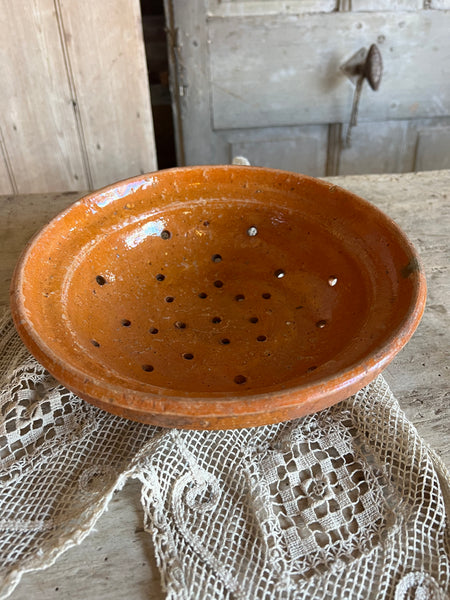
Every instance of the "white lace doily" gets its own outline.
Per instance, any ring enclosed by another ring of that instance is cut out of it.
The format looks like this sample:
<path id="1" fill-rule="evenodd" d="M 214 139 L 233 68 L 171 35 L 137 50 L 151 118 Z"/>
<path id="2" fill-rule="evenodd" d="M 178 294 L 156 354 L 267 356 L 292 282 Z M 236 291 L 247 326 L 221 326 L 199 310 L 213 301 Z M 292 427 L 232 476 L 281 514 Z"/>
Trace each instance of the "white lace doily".
<path id="1" fill-rule="evenodd" d="M 212 432 L 165 430 L 120 419 L 88 405 L 58 384 L 27 352 L 16 333 L 7 312 L 0 321 L 0 599 L 8 596 L 24 572 L 51 564 L 59 554 L 88 535 L 114 493 L 131 476 L 142 481 L 142 498 L 147 528 L 153 537 L 162 580 L 168 599 L 250 599 L 342 599 L 443 600 L 450 597 L 450 541 L 447 514 L 450 503 L 449 473 L 407 420 L 382 377 L 351 398 L 317 414 L 283 424 L 249 429 Z"/>

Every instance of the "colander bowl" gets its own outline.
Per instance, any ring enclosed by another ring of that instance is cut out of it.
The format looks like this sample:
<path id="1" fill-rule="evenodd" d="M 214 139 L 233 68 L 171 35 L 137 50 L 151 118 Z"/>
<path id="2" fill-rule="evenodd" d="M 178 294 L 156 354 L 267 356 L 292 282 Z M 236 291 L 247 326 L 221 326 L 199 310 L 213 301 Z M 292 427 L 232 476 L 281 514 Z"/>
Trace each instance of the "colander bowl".
<path id="1" fill-rule="evenodd" d="M 349 192 L 321 180 L 278 170 L 241 166 L 210 166 L 169 169 L 122 181 L 82 198 L 46 225 L 26 247 L 17 265 L 11 286 L 11 306 L 16 327 L 29 350 L 56 379 L 85 400 L 105 410 L 133 420 L 168 427 L 211 429 L 246 427 L 283 421 L 317 411 L 355 393 L 381 372 L 411 337 L 423 313 L 426 293 L 425 278 L 415 251 L 400 229 L 373 205 Z"/>

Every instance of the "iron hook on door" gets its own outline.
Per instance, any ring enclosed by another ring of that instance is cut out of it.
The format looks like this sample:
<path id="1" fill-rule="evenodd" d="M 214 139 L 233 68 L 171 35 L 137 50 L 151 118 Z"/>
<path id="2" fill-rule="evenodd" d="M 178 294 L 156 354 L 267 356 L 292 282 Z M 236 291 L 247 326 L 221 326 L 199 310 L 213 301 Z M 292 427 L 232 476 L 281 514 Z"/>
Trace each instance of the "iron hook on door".
<path id="1" fill-rule="evenodd" d="M 357 125 L 359 103 L 364 81 L 366 79 L 372 90 L 377 91 L 380 85 L 383 71 L 383 64 L 380 50 L 376 44 L 372 44 L 369 49 L 362 48 L 340 67 L 346 75 L 355 85 L 355 90 L 353 98 L 352 109 L 345 142 L 346 147 L 349 147 L 351 143 L 351 132 L 353 127 Z"/>

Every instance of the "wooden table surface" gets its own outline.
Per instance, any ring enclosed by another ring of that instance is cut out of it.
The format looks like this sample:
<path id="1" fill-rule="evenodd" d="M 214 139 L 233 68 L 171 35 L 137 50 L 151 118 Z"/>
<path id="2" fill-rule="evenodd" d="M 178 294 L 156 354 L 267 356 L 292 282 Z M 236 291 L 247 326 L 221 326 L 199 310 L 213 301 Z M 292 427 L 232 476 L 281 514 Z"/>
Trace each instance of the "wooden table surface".
<path id="1" fill-rule="evenodd" d="M 448 238 L 450 234 L 450 170 L 414 174 L 335 177 L 332 181 L 371 201 L 394 219 L 407 234 L 418 250 L 425 267 L 428 286 L 428 302 L 423 319 L 412 339 L 384 373 L 385 377 L 403 409 L 424 440 L 432 446 L 450 469 L 450 405 L 449 401 L 450 377 L 449 366 L 450 330 L 449 313 L 450 267 Z M 95 529 L 82 544 L 67 551 L 54 565 L 43 571 L 26 574 L 11 596 L 12 600 L 66 600 L 105 599 L 150 600 L 163 598 L 150 536 L 143 531 L 139 485 L 131 481 L 112 499 L 109 509 L 99 520 Z M 7 304 L 9 282 L 15 262 L 29 237 L 58 212 L 80 197 L 81 193 L 0 196 L 0 304 Z"/>

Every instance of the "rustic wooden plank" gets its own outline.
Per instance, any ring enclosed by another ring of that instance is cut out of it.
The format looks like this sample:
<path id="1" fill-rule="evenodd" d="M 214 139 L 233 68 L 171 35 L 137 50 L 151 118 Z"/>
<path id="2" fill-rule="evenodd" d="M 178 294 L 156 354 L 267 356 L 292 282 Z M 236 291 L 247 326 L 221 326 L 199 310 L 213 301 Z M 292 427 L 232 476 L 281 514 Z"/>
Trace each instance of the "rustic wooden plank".
<path id="1" fill-rule="evenodd" d="M 78 192 L 59 194 L 52 193 L 46 194 L 38 194 L 19 196 L 0 196 L 0 305 L 8 304 L 9 300 L 9 288 L 12 272 L 21 252 L 31 237 L 58 213 L 74 202 L 82 195 Z"/>
<path id="2" fill-rule="evenodd" d="M 214 133 L 216 142 L 214 158 L 216 162 L 229 163 L 235 155 L 245 155 L 253 165 L 279 168 L 321 177 L 328 175 L 341 175 L 379 173 L 395 173 L 450 168 L 450 127 L 450 118 L 446 119 L 420 119 L 379 122 L 361 122 L 352 130 L 351 145 L 347 148 L 345 141 L 347 126 L 343 127 L 339 124 L 327 128 L 327 125 L 233 130 L 226 130 Z"/>
<path id="3" fill-rule="evenodd" d="M 413 11 L 422 9 L 424 4 L 423 0 L 351 0 L 351 8 L 353 12 L 362 11 Z"/>
<path id="4" fill-rule="evenodd" d="M 361 122 L 352 129 L 351 142 L 350 147 L 342 146 L 338 175 L 378 173 L 389 173 L 443 169 L 450 169 L 450 118 L 445 119 L 421 119 L 401 120 L 371 123 Z"/>
<path id="5" fill-rule="evenodd" d="M 14 190 L 13 189 L 7 168 L 6 169 L 6 164 L 2 157 L 0 157 L 0 194 L 12 194 Z"/>
<path id="6" fill-rule="evenodd" d="M 207 11 L 209 16 L 244 16 L 260 14 L 293 14 L 325 12 L 331 12 L 337 10 L 339 2 L 338 0 L 267 0 L 207 0 Z"/>
<path id="7" fill-rule="evenodd" d="M 449 10 L 450 8 L 450 0 L 430 0 L 429 4 L 429 8 L 431 9 L 444 10 Z"/>
<path id="8" fill-rule="evenodd" d="M 356 127 L 352 128 L 350 147 L 346 147 L 345 143 L 342 145 L 338 175 L 406 172 L 413 171 L 416 134 L 409 126 L 409 121 L 401 120 L 374 123 L 360 122 Z M 348 129 L 344 128 L 343 137 Z"/>
<path id="9" fill-rule="evenodd" d="M 214 138 L 211 134 L 211 116 L 210 112 L 208 56 L 205 50 L 208 42 L 203 2 L 179 2 L 175 0 L 164 0 L 167 27 L 170 73 L 170 83 L 176 140 L 177 158 L 178 165 L 191 164 L 205 164 L 223 161 L 217 159 L 217 143 L 221 141 Z M 227 142 L 220 144 L 220 152 L 226 154 Z"/>
<path id="10" fill-rule="evenodd" d="M 156 156 L 154 140 L 149 87 L 143 40 L 139 0 L 132 0 L 125 3 L 121 0 L 112 0 L 107 3 L 86 1 L 54 0 L 63 31 L 62 39 L 66 49 L 69 62 L 69 74 L 76 96 L 76 100 L 81 122 L 85 148 L 93 187 L 97 188 L 127 177 L 156 169 Z"/>
<path id="11" fill-rule="evenodd" d="M 317 126 L 307 126 L 296 128 L 265 128 L 258 130 L 247 130 L 231 133 L 227 136 L 229 141 L 230 151 L 227 161 L 230 162 L 234 156 L 241 155 L 245 156 L 252 165 L 276 168 L 281 168 L 314 176 L 324 176 L 326 172 L 328 128 L 325 124 Z"/>
<path id="12" fill-rule="evenodd" d="M 71 96 L 54 7 L 53 0 L 36 0 L 32 3 L 25 0 L 3 0 L 0 18 L 0 34 L 7 59 L 0 62 L 0 79 L 2 83 L 2 92 L 0 96 L 0 122 L 6 148 L 19 192 L 56 191 L 85 188 L 87 183 Z"/>
<path id="13" fill-rule="evenodd" d="M 428 128 L 419 129 L 418 134 L 416 157 L 414 170 L 425 170 L 450 168 L 450 127 L 426 127 Z"/>
<path id="14" fill-rule="evenodd" d="M 331 176 L 335 176 L 339 174 L 340 158 L 343 142 L 343 129 L 342 124 L 338 123 L 328 125 L 329 127 L 327 150 L 326 175 Z"/>
<path id="15" fill-rule="evenodd" d="M 363 88 L 359 111 L 359 121 L 378 121 L 450 115 L 450 46 L 447 39 L 450 26 L 450 11 L 419 11 L 415 12 L 369 12 L 363 13 L 343 12 L 322 14 L 235 18 L 211 18 L 208 23 L 213 113 L 213 128 L 220 129 L 296 125 L 318 123 L 349 122 L 354 87 L 339 67 L 360 48 L 378 42 L 384 62 L 384 72 L 379 90 L 374 93 L 367 84 Z"/>
<path id="16" fill-rule="evenodd" d="M 0 194 L 11 194 L 17 192 L 16 186 L 11 169 L 4 141 L 2 132 L 0 127 Z"/>

